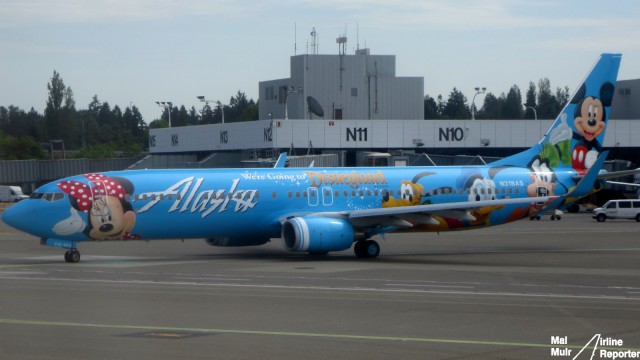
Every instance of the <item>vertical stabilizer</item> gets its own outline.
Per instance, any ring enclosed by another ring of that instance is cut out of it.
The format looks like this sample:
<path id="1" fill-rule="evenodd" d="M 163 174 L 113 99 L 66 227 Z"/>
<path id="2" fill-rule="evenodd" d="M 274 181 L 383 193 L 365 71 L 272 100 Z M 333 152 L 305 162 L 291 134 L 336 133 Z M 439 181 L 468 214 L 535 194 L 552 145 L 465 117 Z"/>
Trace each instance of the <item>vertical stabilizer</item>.
<path id="1" fill-rule="evenodd" d="M 567 103 L 541 141 L 528 150 L 493 163 L 490 165 L 513 166 L 529 166 L 535 159 L 553 169 L 566 169 L 571 168 L 583 176 L 595 163 L 602 148 L 606 128 L 621 58 L 621 54 L 602 54 L 600 58 Z"/>

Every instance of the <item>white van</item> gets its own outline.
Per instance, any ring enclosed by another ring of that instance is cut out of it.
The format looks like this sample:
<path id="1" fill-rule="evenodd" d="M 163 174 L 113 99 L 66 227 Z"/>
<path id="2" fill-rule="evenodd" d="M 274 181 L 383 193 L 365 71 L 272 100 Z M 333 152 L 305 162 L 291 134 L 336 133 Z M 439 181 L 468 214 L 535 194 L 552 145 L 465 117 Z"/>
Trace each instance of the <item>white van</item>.
<path id="1" fill-rule="evenodd" d="M 604 204 L 602 208 L 597 208 L 593 210 L 592 217 L 599 222 L 604 222 L 607 218 L 618 219 L 634 219 L 640 223 L 640 199 L 635 200 L 611 200 Z"/>
<path id="2" fill-rule="evenodd" d="M 28 198 L 23 193 L 20 187 L 16 186 L 8 186 L 0 185 L 0 202 L 16 202 Z"/>

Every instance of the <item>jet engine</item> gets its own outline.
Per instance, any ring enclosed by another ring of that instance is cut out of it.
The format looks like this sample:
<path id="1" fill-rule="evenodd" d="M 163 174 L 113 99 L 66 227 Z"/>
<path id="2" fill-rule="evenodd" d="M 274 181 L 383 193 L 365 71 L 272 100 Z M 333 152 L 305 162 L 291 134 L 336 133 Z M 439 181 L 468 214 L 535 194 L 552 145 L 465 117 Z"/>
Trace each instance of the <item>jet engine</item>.
<path id="1" fill-rule="evenodd" d="M 213 238 L 208 238 L 204 240 L 208 245 L 220 247 L 230 247 L 253 246 L 262 245 L 270 241 L 270 237 L 217 237 Z"/>
<path id="2" fill-rule="evenodd" d="M 323 217 L 311 217 L 296 217 L 289 219 L 283 224 L 281 234 L 284 248 L 289 251 L 302 252 L 308 252 L 314 254 L 323 254 L 332 251 L 339 251 L 348 249 L 356 239 L 356 233 L 353 227 L 349 221 L 342 219 Z"/>

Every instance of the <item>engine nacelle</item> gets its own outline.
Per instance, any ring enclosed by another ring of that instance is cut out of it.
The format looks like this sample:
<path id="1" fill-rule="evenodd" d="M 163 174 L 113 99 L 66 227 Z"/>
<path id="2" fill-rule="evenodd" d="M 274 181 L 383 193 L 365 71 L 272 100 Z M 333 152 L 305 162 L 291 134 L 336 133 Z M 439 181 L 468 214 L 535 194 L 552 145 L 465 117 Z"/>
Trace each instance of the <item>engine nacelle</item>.
<path id="1" fill-rule="evenodd" d="M 220 247 L 230 247 L 253 246 L 262 245 L 270 241 L 270 237 L 217 237 L 213 238 L 208 238 L 204 240 L 208 245 Z"/>
<path id="2" fill-rule="evenodd" d="M 348 220 L 324 217 L 311 217 L 296 217 L 289 219 L 283 224 L 281 234 L 284 248 L 289 251 L 316 253 L 322 253 L 345 250 L 351 247 L 356 238 L 355 230 Z"/>

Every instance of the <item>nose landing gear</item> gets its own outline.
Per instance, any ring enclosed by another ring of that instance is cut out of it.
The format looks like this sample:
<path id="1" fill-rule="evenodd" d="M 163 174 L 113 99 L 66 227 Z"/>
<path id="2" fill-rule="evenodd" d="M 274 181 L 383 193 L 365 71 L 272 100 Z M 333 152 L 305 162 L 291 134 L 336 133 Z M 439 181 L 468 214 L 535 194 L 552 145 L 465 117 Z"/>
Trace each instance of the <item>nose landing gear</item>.
<path id="1" fill-rule="evenodd" d="M 65 261 L 68 263 L 78 263 L 80 260 L 80 252 L 76 249 L 70 249 L 65 252 L 64 257 Z"/>

